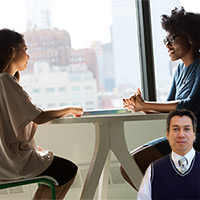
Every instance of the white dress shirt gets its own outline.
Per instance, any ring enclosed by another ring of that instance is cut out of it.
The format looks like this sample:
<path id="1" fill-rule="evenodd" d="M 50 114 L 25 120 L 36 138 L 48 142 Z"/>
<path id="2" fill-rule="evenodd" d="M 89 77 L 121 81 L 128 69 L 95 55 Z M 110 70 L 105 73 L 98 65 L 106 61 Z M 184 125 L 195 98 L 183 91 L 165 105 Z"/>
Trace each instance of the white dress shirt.
<path id="1" fill-rule="evenodd" d="M 147 169 L 144 176 L 138 192 L 137 200 L 152 200 L 151 195 L 151 183 L 150 179 L 151 177 L 151 164 Z M 195 155 L 195 151 L 193 148 L 183 157 L 186 157 L 188 161 L 189 168 Z M 173 162 L 177 169 L 178 169 L 179 165 L 178 166 L 178 161 L 181 156 L 172 151 L 171 156 L 171 158 Z"/>

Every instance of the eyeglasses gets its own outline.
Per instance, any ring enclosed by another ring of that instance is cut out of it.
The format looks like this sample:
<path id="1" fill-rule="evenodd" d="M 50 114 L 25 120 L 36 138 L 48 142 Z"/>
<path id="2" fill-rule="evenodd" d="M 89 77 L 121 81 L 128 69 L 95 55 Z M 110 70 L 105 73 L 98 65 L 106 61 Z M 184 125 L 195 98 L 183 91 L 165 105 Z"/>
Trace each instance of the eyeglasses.
<path id="1" fill-rule="evenodd" d="M 171 36 L 167 36 L 163 41 L 166 46 L 168 43 L 174 43 L 175 42 L 175 38 L 183 35 L 169 35 Z"/>

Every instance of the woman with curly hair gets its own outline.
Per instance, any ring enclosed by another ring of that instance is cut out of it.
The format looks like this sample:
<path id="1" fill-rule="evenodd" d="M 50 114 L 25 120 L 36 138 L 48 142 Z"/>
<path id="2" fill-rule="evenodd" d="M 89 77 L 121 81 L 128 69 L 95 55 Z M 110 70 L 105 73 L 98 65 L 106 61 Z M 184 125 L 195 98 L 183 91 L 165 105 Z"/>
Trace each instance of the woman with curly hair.
<path id="1" fill-rule="evenodd" d="M 83 108 L 75 107 L 71 107 L 55 110 L 44 111 L 32 104 L 28 95 L 19 84 L 19 72 L 26 70 L 29 58 L 30 58 L 26 51 L 27 47 L 24 40 L 23 35 L 8 29 L 1 29 L 0 32 L 0 158 L 0 182 L 40 176 L 49 176 L 57 180 L 58 186 L 55 187 L 57 199 L 63 199 L 68 191 L 74 180 L 77 172 L 77 166 L 72 162 L 66 159 L 56 156 L 50 150 L 44 150 L 35 144 L 34 137 L 38 124 L 43 124 L 53 119 L 61 117 L 69 113 L 76 115 L 83 115 Z M 51 199 L 51 192 L 50 188 L 42 184 L 37 190 L 34 196 L 34 199 Z"/>
<path id="2" fill-rule="evenodd" d="M 141 111 L 148 113 L 169 112 L 178 109 L 186 109 L 192 111 L 195 115 L 197 119 L 197 128 L 196 139 L 194 143 L 194 149 L 200 152 L 200 51 L 200 14 L 185 11 L 183 7 L 179 9 L 176 8 L 171 11 L 171 16 L 162 15 L 162 22 L 161 20 L 162 28 L 166 31 L 167 37 L 163 40 L 172 61 L 180 60 L 182 61 L 178 66 L 174 75 L 172 84 L 167 101 L 162 103 L 145 101 L 142 97 L 139 88 L 136 94 L 127 99 L 123 99 L 124 107 L 134 112 Z M 142 172 L 144 173 L 149 165 L 154 161 L 170 153 L 171 149 L 167 140 L 166 137 L 162 137 L 143 145 L 143 146 L 136 149 L 131 152 L 132 155 Z M 121 172 L 124 178 L 137 190 L 125 172 L 121 166 Z"/>

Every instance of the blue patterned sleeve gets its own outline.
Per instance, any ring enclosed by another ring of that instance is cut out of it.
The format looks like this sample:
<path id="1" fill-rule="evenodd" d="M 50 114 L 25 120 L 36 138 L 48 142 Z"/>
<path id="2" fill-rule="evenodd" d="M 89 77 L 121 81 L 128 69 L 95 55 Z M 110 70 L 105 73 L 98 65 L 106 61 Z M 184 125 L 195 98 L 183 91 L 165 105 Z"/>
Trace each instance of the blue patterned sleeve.
<path id="1" fill-rule="evenodd" d="M 175 100 L 176 89 L 175 84 L 175 76 L 174 74 L 172 85 L 168 96 L 167 101 L 170 101 Z"/>
<path id="2" fill-rule="evenodd" d="M 199 112 L 200 108 L 200 71 L 199 69 L 196 72 L 195 81 L 191 89 L 191 91 L 187 98 L 183 99 L 178 103 L 177 108 L 178 109 L 186 109 L 190 110 L 195 113 Z M 199 66 L 198 69 L 199 67 L 200 68 Z"/>

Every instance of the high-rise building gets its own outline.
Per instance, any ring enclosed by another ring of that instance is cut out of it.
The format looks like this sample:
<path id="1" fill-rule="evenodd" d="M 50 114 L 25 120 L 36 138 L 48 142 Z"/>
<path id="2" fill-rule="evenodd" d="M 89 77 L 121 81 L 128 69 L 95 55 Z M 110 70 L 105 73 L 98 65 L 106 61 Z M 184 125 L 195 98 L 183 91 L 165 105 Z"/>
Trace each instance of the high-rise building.
<path id="1" fill-rule="evenodd" d="M 28 31 L 46 29 L 52 29 L 53 27 L 52 19 L 53 17 L 52 4 L 52 0 L 26 0 L 26 4 L 27 20 L 27 29 Z"/>
<path id="2" fill-rule="evenodd" d="M 71 47 L 71 40 L 68 31 L 55 29 L 49 30 L 34 30 L 25 32 L 24 35 L 28 48 L 28 53 L 31 58 L 29 61 L 29 67 L 26 71 L 27 73 L 32 71 L 35 62 L 48 62 L 51 68 L 53 66 L 66 67 L 71 64 L 83 64 L 87 65 L 89 70 L 93 73 L 93 75 L 97 82 L 98 87 L 99 86 L 98 81 L 99 73 L 98 75 L 97 60 L 94 50 L 88 48 L 84 49 L 80 49 L 76 50 Z"/>
<path id="3" fill-rule="evenodd" d="M 107 43 L 102 45 L 103 52 L 103 56 L 104 70 L 105 68 L 104 75 L 104 83 L 106 91 L 113 91 L 113 90 L 115 86 L 115 73 L 113 59 L 113 54 L 112 43 Z"/>
<path id="4" fill-rule="evenodd" d="M 51 66 L 55 65 L 60 66 L 65 66 L 69 64 L 69 59 L 71 48 L 71 41 L 70 36 L 68 32 L 64 30 L 59 30 L 54 28 L 53 30 L 34 30 L 25 32 L 24 35 L 28 48 L 28 54 L 29 52 L 31 58 L 29 61 L 29 65 L 33 65 L 36 61 L 43 61 L 48 62 Z"/>
<path id="5" fill-rule="evenodd" d="M 112 38 L 113 50 L 113 54 L 115 69 L 115 76 L 116 86 L 124 85 L 129 83 L 133 89 L 139 87 L 140 82 L 139 81 L 140 78 L 139 69 L 138 44 L 136 28 L 136 17 L 135 0 L 112 0 Z"/>
<path id="6" fill-rule="evenodd" d="M 104 89 L 106 91 L 111 91 L 114 89 L 115 83 L 115 74 L 114 69 L 113 56 L 112 43 L 110 43 L 102 44 L 101 41 L 92 41 L 92 47 L 91 47 L 94 51 L 96 55 L 97 59 L 98 69 L 99 81 L 99 85 L 100 89 Z"/>
<path id="7" fill-rule="evenodd" d="M 91 47 L 95 53 L 96 55 L 97 61 L 98 71 L 99 83 L 99 87 L 101 88 L 105 88 L 104 79 L 105 81 L 105 70 L 103 60 L 103 52 L 102 45 L 100 41 L 92 41 L 92 47 Z"/>
<path id="8" fill-rule="evenodd" d="M 31 74 L 27 74 L 21 77 L 21 83 L 26 91 L 29 93 L 34 103 L 39 107 L 45 109 L 73 105 L 77 106 L 80 105 L 89 110 L 97 108 L 98 103 L 97 100 L 97 84 L 92 72 L 88 68 L 87 64 L 71 64 L 66 67 L 62 67 L 58 66 L 51 67 L 47 62 L 35 62 L 33 67 L 33 71 Z"/>
<path id="9" fill-rule="evenodd" d="M 98 88 L 99 88 L 99 74 L 98 70 L 97 57 L 94 50 L 89 48 L 85 48 L 87 49 L 79 49 L 77 50 L 71 49 L 70 54 L 70 61 L 69 59 L 70 64 L 85 64 L 87 65 L 89 70 L 93 73 L 94 78 L 96 79 Z"/>

